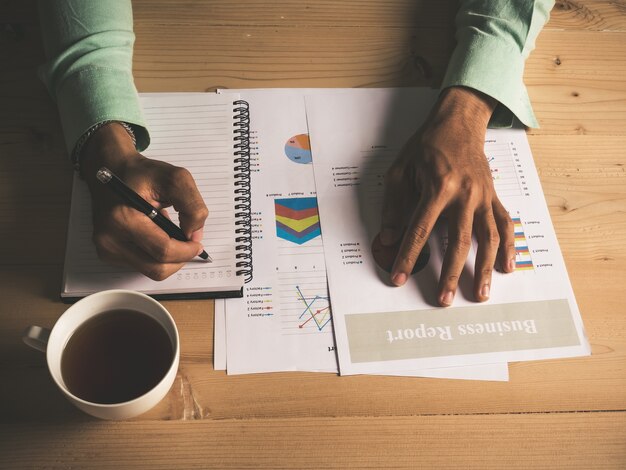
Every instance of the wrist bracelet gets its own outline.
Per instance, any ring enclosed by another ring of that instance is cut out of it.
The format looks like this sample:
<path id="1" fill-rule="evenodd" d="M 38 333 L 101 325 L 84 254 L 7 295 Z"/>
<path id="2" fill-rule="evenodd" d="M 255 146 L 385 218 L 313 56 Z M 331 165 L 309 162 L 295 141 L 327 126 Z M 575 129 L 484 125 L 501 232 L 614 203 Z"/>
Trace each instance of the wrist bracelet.
<path id="1" fill-rule="evenodd" d="M 84 133 L 77 142 L 71 155 L 71 160 L 75 171 L 79 171 L 80 167 L 81 151 L 86 143 L 93 134 L 102 127 L 111 123 L 117 123 L 123 126 L 131 138 L 134 146 L 136 146 L 136 138 L 130 125 L 123 121 L 107 120 L 95 124 Z"/>

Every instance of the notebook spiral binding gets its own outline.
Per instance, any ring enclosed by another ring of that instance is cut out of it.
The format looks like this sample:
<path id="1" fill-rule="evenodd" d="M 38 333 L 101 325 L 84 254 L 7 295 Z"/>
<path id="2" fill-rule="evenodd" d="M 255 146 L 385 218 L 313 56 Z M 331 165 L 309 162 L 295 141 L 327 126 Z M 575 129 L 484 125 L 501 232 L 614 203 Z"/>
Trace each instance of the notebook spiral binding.
<path id="1" fill-rule="evenodd" d="M 250 152 L 249 128 L 250 124 L 249 105 L 245 100 L 233 101 L 234 109 L 235 143 L 234 147 L 235 179 L 235 233 L 237 268 L 236 275 L 243 275 L 246 284 L 251 281 L 253 274 L 252 251 L 251 204 Z"/>

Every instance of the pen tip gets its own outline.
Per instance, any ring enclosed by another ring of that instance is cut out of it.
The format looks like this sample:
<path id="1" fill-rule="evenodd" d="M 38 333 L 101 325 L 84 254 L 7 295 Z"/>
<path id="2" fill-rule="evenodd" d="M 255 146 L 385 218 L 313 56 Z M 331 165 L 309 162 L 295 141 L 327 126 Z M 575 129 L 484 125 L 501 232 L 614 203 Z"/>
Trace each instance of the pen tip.
<path id="1" fill-rule="evenodd" d="M 207 261 L 212 262 L 212 260 L 211 258 L 206 251 L 202 251 L 198 256 Z"/>

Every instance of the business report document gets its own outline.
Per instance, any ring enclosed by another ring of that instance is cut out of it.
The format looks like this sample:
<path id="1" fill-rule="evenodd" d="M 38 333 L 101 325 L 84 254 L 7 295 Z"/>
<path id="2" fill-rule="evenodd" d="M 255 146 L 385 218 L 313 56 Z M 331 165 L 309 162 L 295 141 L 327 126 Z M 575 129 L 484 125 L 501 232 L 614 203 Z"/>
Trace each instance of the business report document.
<path id="1" fill-rule="evenodd" d="M 215 334 L 226 334 L 226 339 L 216 337 L 215 367 L 227 369 L 229 374 L 281 371 L 307 371 L 338 372 L 333 330 L 333 306 L 328 293 L 323 238 L 321 232 L 304 101 L 305 94 L 315 96 L 343 92 L 366 100 L 371 90 L 284 90 L 234 90 L 250 105 L 252 224 L 252 236 L 254 264 L 254 280 L 244 287 L 244 299 L 227 299 L 224 308 L 216 301 Z M 389 375 L 404 375 L 463 379 L 508 380 L 507 363 L 494 364 L 434 369 L 428 366 L 420 369 L 384 372 Z M 429 91 L 434 100 L 436 91 Z"/>
<path id="2" fill-rule="evenodd" d="M 315 179 L 339 364 L 340 374 L 383 373 L 387 371 L 580 356 L 591 353 L 524 130 L 488 130 L 484 151 L 491 169 L 496 192 L 512 218 L 515 227 L 516 269 L 511 275 L 494 272 L 490 300 L 480 305 L 472 300 L 473 267 L 477 244 L 471 248 L 453 306 L 444 309 L 436 306 L 437 284 L 447 240 L 445 225 L 438 225 L 431 235 L 420 265 L 404 287 L 394 287 L 389 284 L 389 265 L 375 239 L 380 229 L 384 174 L 405 143 L 424 120 L 433 102 L 427 91 L 413 89 L 370 90 L 366 100 L 355 94 L 306 97 L 306 108 L 314 165 Z"/>

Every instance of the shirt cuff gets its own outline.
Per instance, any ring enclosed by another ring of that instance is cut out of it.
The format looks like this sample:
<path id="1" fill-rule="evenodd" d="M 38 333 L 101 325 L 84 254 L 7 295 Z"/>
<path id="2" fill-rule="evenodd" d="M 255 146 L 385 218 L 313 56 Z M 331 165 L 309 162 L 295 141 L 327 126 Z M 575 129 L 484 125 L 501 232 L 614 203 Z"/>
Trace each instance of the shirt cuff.
<path id="1" fill-rule="evenodd" d="M 62 84 L 56 91 L 56 98 L 68 150 L 71 154 L 79 138 L 93 126 L 104 121 L 122 121 L 128 123 L 135 133 L 137 151 L 143 151 L 149 144 L 149 136 L 142 113 L 137 92 L 131 74 L 115 69 L 100 67 L 89 67 L 76 72 L 65 79 Z"/>
<path id="2" fill-rule="evenodd" d="M 524 59 L 519 50 L 512 48 L 502 41 L 474 30 L 463 38 L 459 38 L 459 42 L 452 55 L 442 85 L 442 90 L 452 86 L 463 86 L 475 89 L 495 99 L 499 102 L 489 122 L 489 127 L 512 127 L 514 116 L 526 126 L 535 128 L 539 127 L 537 120 L 532 109 L 526 88 L 523 82 Z"/>

